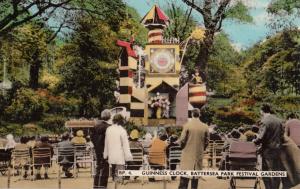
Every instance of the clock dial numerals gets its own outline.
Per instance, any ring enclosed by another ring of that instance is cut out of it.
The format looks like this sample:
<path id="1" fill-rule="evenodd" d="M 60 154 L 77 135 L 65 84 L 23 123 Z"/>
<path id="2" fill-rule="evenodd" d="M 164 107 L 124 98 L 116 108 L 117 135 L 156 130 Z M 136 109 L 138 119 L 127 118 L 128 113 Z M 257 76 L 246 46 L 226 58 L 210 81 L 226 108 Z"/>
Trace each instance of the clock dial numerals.
<path id="1" fill-rule="evenodd" d="M 154 49 L 154 48 L 150 50 L 150 72 L 153 73 L 174 73 L 175 71 L 175 50 L 172 48 L 168 48 L 162 49 L 164 48 L 160 48 Z"/>

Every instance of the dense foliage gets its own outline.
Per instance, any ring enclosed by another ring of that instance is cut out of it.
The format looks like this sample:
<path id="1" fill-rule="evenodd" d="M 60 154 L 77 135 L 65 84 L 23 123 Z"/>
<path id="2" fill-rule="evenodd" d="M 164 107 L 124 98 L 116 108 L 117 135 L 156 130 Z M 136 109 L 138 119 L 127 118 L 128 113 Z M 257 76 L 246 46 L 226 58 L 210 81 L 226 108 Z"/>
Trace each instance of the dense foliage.
<path id="1" fill-rule="evenodd" d="M 70 118 L 87 118 L 98 117 L 103 109 L 113 107 L 115 102 L 114 92 L 118 75 L 117 68 L 120 49 L 116 45 L 116 39 L 126 40 L 135 39 L 136 44 L 145 45 L 148 31 L 138 22 L 142 19 L 135 9 L 127 6 L 120 0 L 89 0 L 85 1 L 67 0 L 65 6 L 60 5 L 58 10 L 63 11 L 57 21 L 58 25 L 55 29 L 50 26 L 47 20 L 57 18 L 53 15 L 47 15 L 45 10 L 28 20 L 23 20 L 32 13 L 17 14 L 15 19 L 6 20 L 8 13 L 25 8 L 20 5 L 13 11 L 12 3 L 20 1 L 0 1 L 0 7 L 4 7 L 0 13 L 0 77 L 3 78 L 3 62 L 7 63 L 8 79 L 14 84 L 11 89 L 0 94 L 0 131 L 1 135 L 12 132 L 18 135 L 24 134 L 23 124 L 33 123 L 38 126 L 37 132 L 49 132 L 60 133 L 64 131 L 64 121 Z M 259 108 L 262 102 L 272 103 L 277 113 L 284 118 L 289 113 L 293 112 L 300 113 L 300 33 L 297 29 L 286 28 L 248 49 L 241 52 L 235 49 L 227 35 L 222 30 L 222 22 L 227 19 L 235 19 L 245 22 L 252 22 L 247 7 L 240 1 L 215 1 L 205 0 L 203 6 L 199 4 L 200 16 L 204 21 L 206 29 L 205 40 L 202 42 L 191 40 L 187 46 L 187 50 L 183 62 L 182 83 L 188 82 L 194 73 L 196 66 L 202 66 L 202 72 L 207 73 L 204 79 L 211 94 L 208 103 L 203 107 L 201 119 L 208 124 L 217 124 L 221 130 L 227 131 L 234 127 L 255 124 L 259 118 Z M 173 3 L 165 10 L 171 20 L 170 26 L 165 32 L 165 36 L 169 38 L 179 38 L 183 46 L 190 34 L 196 27 L 198 18 L 192 12 L 196 9 L 190 3 L 195 1 L 182 0 L 189 6 L 184 7 Z M 299 7 L 298 1 L 290 0 L 275 0 L 269 7 L 269 12 L 283 19 L 279 13 L 284 12 L 288 15 L 297 14 Z M 210 7 L 206 7 L 204 13 L 210 9 L 215 19 L 211 20 L 200 12 L 213 1 Z M 126 127 L 129 131 L 133 129 L 144 130 L 131 123 L 127 123 Z M 220 12 L 213 12 L 221 8 Z"/>

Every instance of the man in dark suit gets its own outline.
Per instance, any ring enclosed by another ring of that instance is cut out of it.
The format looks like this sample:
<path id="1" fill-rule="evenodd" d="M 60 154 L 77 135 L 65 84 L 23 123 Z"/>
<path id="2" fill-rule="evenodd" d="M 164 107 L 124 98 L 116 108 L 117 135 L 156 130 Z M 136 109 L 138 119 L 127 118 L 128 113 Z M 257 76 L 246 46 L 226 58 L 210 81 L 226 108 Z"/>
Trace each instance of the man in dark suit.
<path id="1" fill-rule="evenodd" d="M 262 171 L 282 171 L 282 167 L 280 159 L 280 154 L 283 141 L 284 130 L 282 125 L 282 121 L 274 115 L 270 105 L 264 104 L 261 108 L 262 119 L 261 120 L 261 127 L 260 132 L 258 136 L 253 142 L 258 145 L 261 144 L 262 166 Z M 280 184 L 280 177 L 264 177 L 263 179 L 266 189 L 278 189 Z"/>
<path id="2" fill-rule="evenodd" d="M 106 159 L 103 158 L 103 155 L 105 143 L 105 138 L 106 130 L 110 125 L 108 122 L 109 118 L 110 120 L 111 115 L 109 110 L 103 110 L 101 113 L 101 118 L 102 120 L 97 121 L 97 122 L 95 126 L 91 131 L 91 141 L 93 142 L 97 161 L 96 172 L 94 179 L 94 183 L 93 188 L 96 189 L 106 189 L 107 187 L 109 172 L 109 165 Z"/>

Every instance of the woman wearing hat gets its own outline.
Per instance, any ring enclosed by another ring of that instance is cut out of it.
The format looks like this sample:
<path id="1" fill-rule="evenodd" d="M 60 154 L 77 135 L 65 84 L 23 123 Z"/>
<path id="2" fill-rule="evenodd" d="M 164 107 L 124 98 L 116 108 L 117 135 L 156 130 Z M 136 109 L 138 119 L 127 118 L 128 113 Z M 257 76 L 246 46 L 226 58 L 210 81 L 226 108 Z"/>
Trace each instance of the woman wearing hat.
<path id="1" fill-rule="evenodd" d="M 70 141 L 74 144 L 76 145 L 80 144 L 78 145 L 82 144 L 86 144 L 87 142 L 85 138 L 84 139 L 84 134 L 82 130 L 78 130 L 76 133 L 76 136 Z"/>

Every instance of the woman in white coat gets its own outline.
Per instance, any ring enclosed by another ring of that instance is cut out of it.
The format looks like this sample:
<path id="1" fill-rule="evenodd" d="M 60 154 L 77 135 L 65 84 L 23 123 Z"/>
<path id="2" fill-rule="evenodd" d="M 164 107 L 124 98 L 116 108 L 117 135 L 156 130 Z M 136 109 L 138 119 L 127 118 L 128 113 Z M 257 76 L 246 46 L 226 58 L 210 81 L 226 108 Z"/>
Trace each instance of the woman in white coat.
<path id="1" fill-rule="evenodd" d="M 114 180 L 117 173 L 119 169 L 120 170 L 124 170 L 125 168 L 125 161 L 131 161 L 132 159 L 132 154 L 131 154 L 129 145 L 128 136 L 126 131 L 122 126 L 124 123 L 124 119 L 122 115 L 120 114 L 116 114 L 113 118 L 112 123 L 113 121 L 113 125 L 107 128 L 106 132 L 105 143 L 104 153 L 103 155 L 106 160 L 107 158 L 110 165 L 111 163 L 112 167 L 112 176 Z"/>

